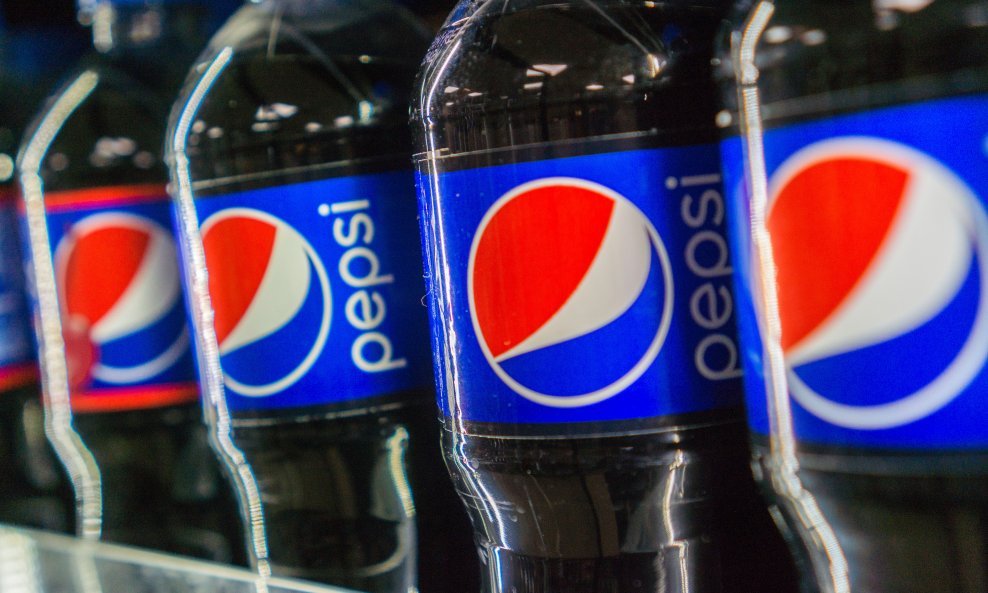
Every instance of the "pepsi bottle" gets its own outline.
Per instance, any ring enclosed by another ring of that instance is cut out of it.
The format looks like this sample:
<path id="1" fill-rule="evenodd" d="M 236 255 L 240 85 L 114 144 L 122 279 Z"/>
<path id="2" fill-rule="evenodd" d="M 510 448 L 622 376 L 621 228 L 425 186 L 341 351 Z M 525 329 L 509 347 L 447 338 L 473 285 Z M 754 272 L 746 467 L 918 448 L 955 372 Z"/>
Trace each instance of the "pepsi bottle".
<path id="1" fill-rule="evenodd" d="M 95 51 L 83 59 L 65 84 L 48 101 L 26 134 L 19 157 L 19 177 L 34 293 L 50 437 L 76 489 L 80 534 L 113 541 L 227 562 L 237 559 L 240 548 L 235 503 L 207 447 L 184 312 L 161 147 L 170 100 L 179 86 L 184 69 L 204 43 L 206 10 L 201 2 L 101 1 L 79 14 L 91 22 Z"/>
<path id="2" fill-rule="evenodd" d="M 724 93 L 728 108 L 717 118 L 725 127 L 740 124 L 740 136 L 724 142 L 724 162 L 731 184 L 738 293 L 751 419 L 758 460 L 807 561 L 804 578 L 825 592 L 874 592 L 983 591 L 988 583 L 986 555 L 988 504 L 988 434 L 985 430 L 988 340 L 984 330 L 988 233 L 984 142 L 988 124 L 988 6 L 980 1 L 885 2 L 757 1 L 721 58 L 735 84 Z"/>
<path id="3" fill-rule="evenodd" d="M 60 531 L 71 530 L 74 515 L 70 488 L 45 436 L 35 348 L 32 335 L 23 275 L 23 261 L 17 229 L 16 193 L 14 164 L 21 133 L 65 66 L 66 56 L 82 47 L 83 35 L 75 34 L 74 11 L 69 1 L 49 5 L 42 20 L 26 4 L 7 1 L 0 5 L 0 125 L 0 476 L 0 522 Z M 53 35 L 62 41 L 58 44 L 49 43 Z"/>
<path id="4" fill-rule="evenodd" d="M 413 105 L 421 220 L 446 460 L 473 523 L 488 592 L 789 591 L 795 587 L 790 559 L 758 496 L 748 471 L 721 181 L 714 122 L 717 98 L 710 67 L 715 33 L 728 8 L 728 2 L 662 2 L 513 0 L 506 3 L 462 2 L 449 18 L 424 60 Z"/>
<path id="5" fill-rule="evenodd" d="M 381 0 L 269 0 L 245 5 L 216 36 L 191 72 L 173 112 L 168 141 L 174 191 L 181 224 L 189 294 L 200 345 L 202 380 L 217 408 L 214 426 L 219 453 L 242 478 L 240 488 L 256 563 L 275 574 L 320 581 L 371 592 L 466 591 L 477 588 L 476 564 L 469 542 L 469 526 L 443 470 L 436 434 L 426 316 L 423 306 L 406 103 L 418 63 L 426 48 L 428 34 L 406 10 Z"/>

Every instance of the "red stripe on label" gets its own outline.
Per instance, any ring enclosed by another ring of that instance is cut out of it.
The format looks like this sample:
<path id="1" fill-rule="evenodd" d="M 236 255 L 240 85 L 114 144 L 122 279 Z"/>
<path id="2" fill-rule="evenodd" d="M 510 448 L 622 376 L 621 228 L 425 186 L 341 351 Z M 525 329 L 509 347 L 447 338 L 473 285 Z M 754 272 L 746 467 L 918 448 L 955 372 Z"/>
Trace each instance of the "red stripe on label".
<path id="1" fill-rule="evenodd" d="M 835 313 L 865 275 L 885 240 L 901 205 L 909 172 L 884 163 L 855 157 L 834 158 L 810 166 L 791 179 L 776 197 L 767 221 L 778 275 L 778 295 L 782 326 L 782 347 L 788 351 L 796 346 Z"/>
<path id="2" fill-rule="evenodd" d="M 83 413 L 95 413 L 157 408 L 196 402 L 200 398 L 197 383 L 175 383 L 169 384 L 123 388 L 108 388 L 72 393 L 70 398 L 71 406 L 74 412 Z"/>
<path id="3" fill-rule="evenodd" d="M 31 384 L 37 382 L 39 375 L 37 367 L 34 363 L 23 363 L 0 368 L 0 390 L 4 391 L 15 388 Z"/>
<path id="4" fill-rule="evenodd" d="M 524 341 L 546 323 L 566 303 L 588 271 L 602 244 L 615 206 L 611 198 L 581 187 L 560 185 L 536 188 L 515 197 L 501 208 L 489 222 L 478 243 L 474 264 L 474 300 L 478 324 L 491 354 L 496 357 Z"/>
<path id="5" fill-rule="evenodd" d="M 276 227 L 266 222 L 245 217 L 232 217 L 220 221 L 210 228 L 203 238 L 206 263 L 209 274 L 209 290 L 215 314 L 214 325 L 218 341 L 221 345 L 240 322 L 256 295 L 268 268 L 276 239 Z"/>
<path id="6" fill-rule="evenodd" d="M 115 186 L 63 191 L 45 192 L 44 197 L 46 209 L 50 212 L 70 211 L 74 210 L 96 208 L 105 208 L 133 204 L 166 201 L 170 199 L 165 186 L 160 184 Z"/>
<path id="7" fill-rule="evenodd" d="M 117 227 L 97 230 L 77 239 L 65 267 L 62 291 L 63 305 L 70 316 L 81 316 L 91 325 L 95 325 L 117 304 L 136 276 L 146 254 L 150 238 L 146 232 L 135 229 Z"/>

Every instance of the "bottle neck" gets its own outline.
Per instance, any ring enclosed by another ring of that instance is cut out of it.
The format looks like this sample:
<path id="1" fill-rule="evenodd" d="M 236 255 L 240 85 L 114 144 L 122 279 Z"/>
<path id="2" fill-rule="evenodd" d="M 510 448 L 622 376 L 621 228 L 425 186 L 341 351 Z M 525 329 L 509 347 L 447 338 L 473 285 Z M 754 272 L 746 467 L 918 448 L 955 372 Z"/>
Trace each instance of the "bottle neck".
<path id="1" fill-rule="evenodd" d="M 188 45 L 201 45 L 205 40 L 205 30 L 203 24 L 207 12 L 201 4 L 190 2 L 164 2 L 152 0 L 142 3 L 117 2 L 102 0 L 80 11 L 79 20 L 91 27 L 93 45 L 98 52 L 106 54 L 147 49 L 167 46 L 171 49 L 181 49 Z"/>

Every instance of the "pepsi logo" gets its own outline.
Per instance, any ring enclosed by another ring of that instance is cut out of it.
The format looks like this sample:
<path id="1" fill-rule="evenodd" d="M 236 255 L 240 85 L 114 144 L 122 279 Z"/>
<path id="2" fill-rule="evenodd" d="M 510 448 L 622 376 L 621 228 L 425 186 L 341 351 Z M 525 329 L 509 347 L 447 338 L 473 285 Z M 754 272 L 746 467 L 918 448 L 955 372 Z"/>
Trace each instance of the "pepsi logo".
<path id="1" fill-rule="evenodd" d="M 988 219 L 977 196 L 953 171 L 928 155 L 898 143 L 868 137 L 849 137 L 819 142 L 796 153 L 771 177 L 766 224 L 771 240 L 778 281 L 778 311 L 791 394 L 807 411 L 828 422 L 843 427 L 870 430 L 897 427 L 927 417 L 953 401 L 982 370 L 988 354 Z M 855 373 L 856 379 L 828 383 L 819 379 L 835 368 Z"/>
<path id="2" fill-rule="evenodd" d="M 151 379 L 174 365 L 188 349 L 188 334 L 183 324 L 174 324 L 164 331 L 164 342 L 142 360 L 125 362 L 119 355 L 121 343 L 159 323 L 180 304 L 180 290 L 176 250 L 169 232 L 155 221 L 140 216 L 117 212 L 106 212 L 91 215 L 75 223 L 57 245 L 55 253 L 56 277 L 62 317 L 70 384 L 74 389 L 84 388 L 94 380 L 116 385 L 128 385 Z M 132 348 L 126 342 L 122 349 Z"/>
<path id="3" fill-rule="evenodd" d="M 209 277 L 210 295 L 215 315 L 214 324 L 227 386 L 238 394 L 253 397 L 269 396 L 283 391 L 305 376 L 324 350 L 329 334 L 332 315 L 332 298 L 328 276 L 322 261 L 304 237 L 284 221 L 261 211 L 245 208 L 231 208 L 217 212 L 204 221 L 201 230 Z"/>
<path id="4" fill-rule="evenodd" d="M 472 242 L 468 272 L 468 290 L 473 326 L 484 355 L 496 375 L 516 393 L 541 405 L 564 408 L 585 406 L 604 401 L 627 389 L 645 373 L 658 355 L 669 329 L 673 307 L 673 281 L 669 256 L 655 227 L 631 201 L 607 187 L 578 178 L 547 178 L 520 185 L 496 200 L 480 223 Z"/>

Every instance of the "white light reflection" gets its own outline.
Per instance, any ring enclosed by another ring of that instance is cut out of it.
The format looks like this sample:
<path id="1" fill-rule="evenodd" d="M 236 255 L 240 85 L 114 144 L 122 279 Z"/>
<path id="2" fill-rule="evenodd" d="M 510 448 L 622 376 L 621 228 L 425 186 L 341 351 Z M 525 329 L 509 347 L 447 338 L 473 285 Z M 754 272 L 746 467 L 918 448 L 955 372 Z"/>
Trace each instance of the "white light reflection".
<path id="1" fill-rule="evenodd" d="M 790 40 L 793 36 L 793 32 L 791 28 L 786 26 L 775 26 L 766 30 L 763 38 L 766 43 L 775 44 L 780 44 Z"/>
<path id="2" fill-rule="evenodd" d="M 273 122 L 254 122 L 251 127 L 252 131 L 260 133 L 268 132 L 273 131 L 278 129 L 278 124 Z"/>
<path id="3" fill-rule="evenodd" d="M 667 60 L 653 54 L 648 54 L 646 58 L 649 70 L 649 74 L 651 78 L 655 78 L 667 64 Z"/>
<path id="4" fill-rule="evenodd" d="M 477 505 L 488 516 L 482 527 L 484 530 L 487 541 L 500 542 L 506 542 L 510 540 L 507 531 L 510 524 L 501 513 L 501 504 L 496 496 L 487 489 L 483 480 L 477 477 L 477 471 L 463 461 L 468 458 L 463 450 L 466 444 L 458 431 L 453 433 L 455 454 L 454 462 L 457 467 L 457 472 L 463 477 L 464 481 L 471 490 L 471 495 L 484 502 Z M 491 533 L 491 527 L 499 531 L 496 535 Z"/>
<path id="5" fill-rule="evenodd" d="M 44 188 L 40 171 L 42 163 L 52 142 L 72 113 L 97 87 L 100 78 L 95 72 L 87 70 L 78 76 L 56 100 L 26 143 L 20 158 L 20 182 L 27 226 L 33 288 L 37 301 L 35 329 L 39 347 L 39 359 L 42 372 L 42 391 L 45 410 L 45 431 L 59 459 L 67 471 L 76 499 L 78 536 L 87 539 L 99 539 L 102 527 L 102 496 L 100 471 L 92 454 L 73 427 L 67 368 L 58 297 L 44 201 Z"/>
<path id="6" fill-rule="evenodd" d="M 15 531 L 0 527 L 0 591 L 7 593 L 43 593 L 42 577 L 39 567 L 39 560 L 35 542 L 28 536 Z"/>
<path id="7" fill-rule="evenodd" d="M 876 10 L 894 10 L 904 12 L 917 12 L 932 4 L 933 0 L 873 0 L 873 8 Z"/>
<path id="8" fill-rule="evenodd" d="M 0 153 L 0 181 L 7 181 L 13 176 L 15 168 L 13 158 L 9 155 L 4 153 Z"/>
<path id="9" fill-rule="evenodd" d="M 101 53 L 106 53 L 113 49 L 115 44 L 114 35 L 114 28 L 116 24 L 117 16 L 116 8 L 109 2 L 102 1 L 98 1 L 93 4 L 94 9 L 91 15 L 92 19 L 91 23 L 93 40 L 94 47 Z"/>
<path id="10" fill-rule="evenodd" d="M 366 123 L 371 120 L 375 112 L 374 105 L 371 101 L 363 100 L 358 103 L 358 118 L 361 123 Z"/>
<path id="11" fill-rule="evenodd" d="M 685 479 L 686 461 L 685 456 L 682 450 L 676 450 L 673 463 L 668 468 L 669 474 L 666 479 L 662 505 L 662 516 L 665 533 L 669 536 L 666 544 L 667 548 L 673 548 L 677 551 L 680 574 L 680 592 L 685 593 L 691 591 L 687 558 L 688 542 L 676 540 L 676 534 L 678 530 L 672 515 L 673 499 L 677 489 L 681 488 Z M 664 567 L 664 553 L 656 559 L 656 567 L 657 574 L 662 574 Z"/>
<path id="12" fill-rule="evenodd" d="M 528 76 L 548 75 L 553 77 L 563 72 L 568 68 L 568 64 L 535 64 L 526 72 Z"/>
<path id="13" fill-rule="evenodd" d="M 405 455 L 408 447 L 409 435 L 405 428 L 399 426 L 393 435 L 385 441 L 387 468 L 382 476 L 377 467 L 374 468 L 375 481 L 382 477 L 393 486 L 401 504 L 403 514 L 400 520 L 397 545 L 393 553 L 380 562 L 351 569 L 355 576 L 366 578 L 384 575 L 404 566 L 404 584 L 406 590 L 414 590 L 417 554 L 415 523 L 416 512 L 406 470 Z M 385 488 L 374 488 L 378 493 L 383 492 Z"/>
<path id="14" fill-rule="evenodd" d="M 80 593 L 103 593 L 99 571 L 96 565 L 96 553 L 91 542 L 82 542 L 82 544 L 72 550 L 71 556 L 75 570 L 73 573 L 74 590 Z"/>
<path id="15" fill-rule="evenodd" d="M 774 5 L 768 1 L 761 1 L 754 7 L 740 36 L 732 36 L 732 53 L 739 85 L 739 100 L 746 155 L 745 163 L 751 203 L 750 214 L 751 235 L 755 251 L 757 287 L 753 287 L 764 344 L 766 384 L 771 431 L 771 455 L 769 470 L 774 488 L 791 508 L 802 525 L 802 533 L 813 538 L 815 547 L 823 550 L 824 558 L 814 554 L 812 560 L 817 576 L 830 575 L 826 593 L 850 593 L 847 562 L 833 529 L 825 519 L 813 495 L 804 489 L 798 475 L 799 466 L 793 429 L 785 362 L 781 342 L 781 326 L 776 289 L 777 280 L 770 235 L 766 223 L 768 195 L 759 92 L 757 86 L 759 74 L 755 59 L 757 45 L 774 12 Z"/>
<path id="16" fill-rule="evenodd" d="M 722 110 L 716 114 L 715 119 L 715 124 L 720 128 L 725 128 L 731 126 L 733 122 L 733 117 L 730 111 L 726 110 Z"/>
<path id="17" fill-rule="evenodd" d="M 443 380 L 448 400 L 447 404 L 452 420 L 456 425 L 453 429 L 454 434 L 462 434 L 464 430 L 462 415 L 458 403 L 458 370 L 455 365 L 456 358 L 450 354 L 458 350 L 458 337 L 453 329 L 452 313 L 448 311 L 446 295 L 452 295 L 451 276 L 442 254 L 446 252 L 446 233 L 440 216 L 435 214 L 428 219 L 423 217 L 423 224 L 431 224 L 431 234 L 437 246 L 423 253 L 423 257 L 432 258 L 428 266 L 438 278 L 427 279 L 428 287 L 441 288 L 442 294 L 432 296 L 436 304 L 433 310 L 438 318 L 434 321 L 441 324 L 444 338 L 434 342 L 446 352 L 438 358 L 443 362 Z M 436 159 L 438 152 L 433 128 L 434 122 L 432 107 L 442 77 L 438 74 L 446 70 L 462 42 L 462 32 L 467 27 L 461 27 L 457 32 L 455 42 L 445 50 L 443 58 L 438 64 L 434 62 L 429 64 L 423 76 L 427 80 L 432 79 L 437 82 L 427 89 L 423 86 L 419 101 L 422 111 L 423 132 L 426 140 L 426 151 L 424 158 L 427 171 L 422 180 L 428 183 L 428 189 L 420 187 L 420 191 L 428 191 L 430 195 L 426 196 L 424 202 L 437 210 L 441 209 L 441 192 L 439 186 L 439 174 Z M 435 280 L 444 282 L 441 286 Z"/>
<path id="18" fill-rule="evenodd" d="M 683 472 L 686 465 L 683 450 L 676 450 L 673 463 L 668 467 L 669 475 L 666 480 L 662 504 L 662 515 L 665 532 L 669 537 L 667 544 L 672 545 L 676 543 L 675 535 L 677 530 L 672 514 L 673 497 L 677 487 L 682 481 L 680 474 Z"/>
<path id="19" fill-rule="evenodd" d="M 800 38 L 803 43 L 808 46 L 817 46 L 822 44 L 827 41 L 827 36 L 825 32 L 819 29 L 812 29 L 803 33 Z"/>
<path id="20" fill-rule="evenodd" d="M 192 190 L 192 181 L 186 149 L 186 143 L 194 119 L 206 94 L 233 57 L 233 49 L 225 46 L 209 65 L 181 110 L 178 121 L 169 144 L 173 175 L 171 188 L 178 215 L 178 229 L 186 262 L 185 271 L 196 339 L 204 413 L 209 427 L 211 445 L 227 468 L 235 483 L 241 510 L 248 519 L 247 525 L 251 562 L 258 574 L 257 591 L 263 593 L 267 591 L 267 582 L 271 574 L 262 504 L 256 479 L 243 453 L 233 442 L 231 418 L 226 404 L 224 382 L 214 324 L 214 313 L 211 305 L 205 257 Z"/>
<path id="21" fill-rule="evenodd" d="M 406 471 L 405 453 L 409 439 L 408 431 L 403 427 L 399 427 L 394 435 L 387 440 L 388 460 L 391 473 L 395 478 L 395 486 L 405 515 L 409 517 L 415 516 L 416 512 L 411 488 Z"/>
<path id="22" fill-rule="evenodd" d="M 255 113 L 255 120 L 258 122 L 275 122 L 290 118 L 297 114 L 299 110 L 299 106 L 279 102 L 271 104 L 259 106 Z M 201 133 L 205 126 L 204 122 L 198 120 L 191 129 L 195 133 Z"/>

